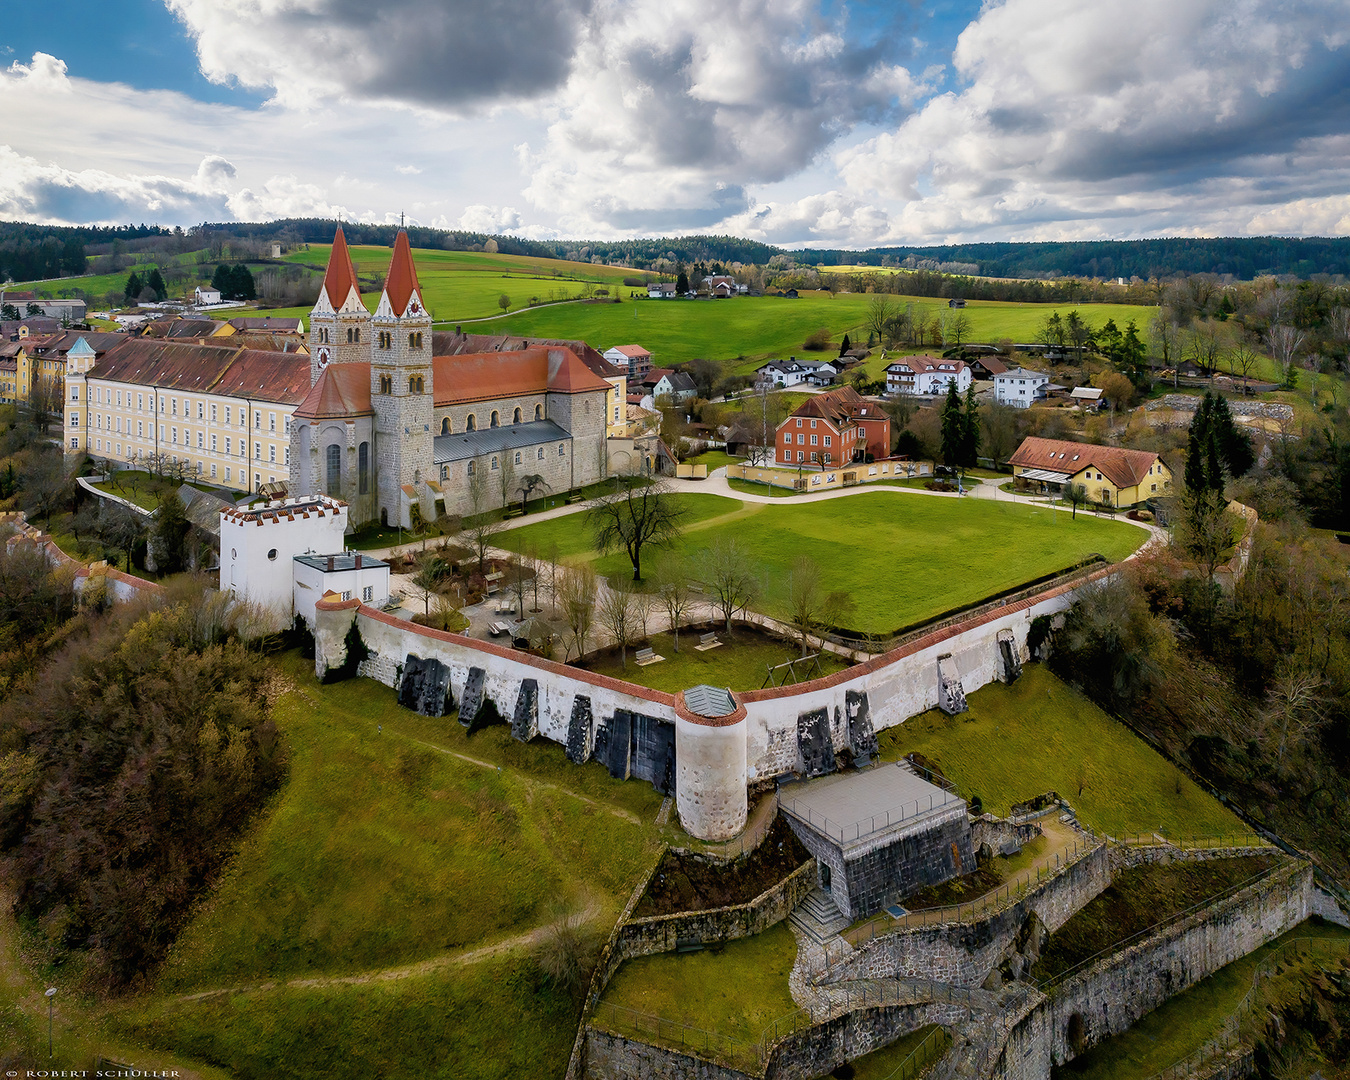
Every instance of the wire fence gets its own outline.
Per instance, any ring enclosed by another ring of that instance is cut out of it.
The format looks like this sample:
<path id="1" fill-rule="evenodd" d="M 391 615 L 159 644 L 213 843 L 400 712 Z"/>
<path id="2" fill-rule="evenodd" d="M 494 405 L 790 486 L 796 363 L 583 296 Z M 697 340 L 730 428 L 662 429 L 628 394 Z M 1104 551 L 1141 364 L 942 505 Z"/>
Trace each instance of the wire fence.
<path id="1" fill-rule="evenodd" d="M 1129 834 L 1115 839 L 1115 843 L 1130 847 L 1169 847 L 1184 851 L 1249 848 L 1273 848 L 1269 841 L 1252 831 L 1237 834 L 1195 837 L 1168 838 L 1156 833 L 1148 834 Z"/>
<path id="2" fill-rule="evenodd" d="M 907 1057 L 897 1065 L 895 1069 L 881 1080 L 914 1080 L 924 1072 L 930 1064 L 943 1056 L 952 1045 L 952 1037 L 942 1026 L 933 1029 Z"/>
<path id="3" fill-rule="evenodd" d="M 1218 1033 L 1190 1055 L 1151 1076 L 1147 1080 L 1184 1080 L 1205 1064 L 1239 1047 L 1242 1042 L 1242 1028 L 1259 1004 L 1262 982 L 1276 972 L 1276 968 L 1285 963 L 1290 953 L 1324 945 L 1328 952 L 1344 951 L 1350 956 L 1344 942 L 1321 938 L 1300 937 L 1286 942 L 1259 962 L 1253 973 L 1251 986 L 1233 1011 L 1224 1020 Z"/>
<path id="4" fill-rule="evenodd" d="M 1193 915 L 1235 895 L 1279 871 L 1281 867 L 1277 865 L 1260 872 L 1165 918 L 1133 934 L 1118 940 L 1105 948 L 1062 971 L 1038 981 L 1037 985 L 1040 990 L 1048 994 L 1056 987 L 1090 967 L 1105 957 L 1118 953 L 1123 949 Z"/>

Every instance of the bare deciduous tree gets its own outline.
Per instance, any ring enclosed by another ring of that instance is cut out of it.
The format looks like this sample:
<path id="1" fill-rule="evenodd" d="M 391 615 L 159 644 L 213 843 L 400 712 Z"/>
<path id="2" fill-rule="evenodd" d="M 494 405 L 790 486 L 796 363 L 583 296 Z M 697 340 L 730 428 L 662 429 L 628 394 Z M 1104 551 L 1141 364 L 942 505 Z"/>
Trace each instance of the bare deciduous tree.
<path id="1" fill-rule="evenodd" d="M 574 649 L 578 658 L 584 655 L 587 640 L 594 624 L 597 586 L 597 577 L 593 568 L 588 563 L 575 566 L 564 566 L 557 568 L 555 592 L 558 605 L 562 610 L 570 632 L 571 639 L 566 656 Z"/>
<path id="2" fill-rule="evenodd" d="M 485 459 L 470 461 L 469 467 L 472 471 L 468 478 L 467 486 L 471 513 L 464 530 L 477 557 L 479 573 L 484 572 L 487 554 L 492 538 L 501 527 L 501 523 L 492 513 L 493 508 Z"/>
<path id="3" fill-rule="evenodd" d="M 690 584 L 688 564 L 679 553 L 667 552 L 657 561 L 654 578 L 658 599 L 668 617 L 676 654 L 679 650 L 678 637 L 680 624 L 687 616 L 693 605 L 693 594 Z"/>
<path id="4" fill-rule="evenodd" d="M 1294 361 L 1306 338 L 1306 333 L 1285 325 L 1273 325 L 1270 330 L 1269 339 L 1274 356 L 1280 366 L 1287 384 L 1290 380 Z"/>
<path id="5" fill-rule="evenodd" d="M 704 558 L 703 578 L 714 599 L 715 607 L 721 612 L 728 632 L 733 617 L 756 599 L 761 588 L 750 555 L 738 545 L 734 538 L 722 537 L 717 540 Z"/>
<path id="6" fill-rule="evenodd" d="M 786 579 L 784 607 L 788 622 L 797 630 L 801 644 L 801 654 L 804 658 L 809 650 L 811 634 L 838 623 L 853 607 L 853 602 L 847 591 L 837 590 L 826 593 L 822 585 L 819 565 L 813 560 L 802 555 L 795 560 Z"/>
<path id="7" fill-rule="evenodd" d="M 684 510 L 674 499 L 669 489 L 659 481 L 646 484 L 630 482 L 621 490 L 597 500 L 588 513 L 596 549 L 603 554 L 623 549 L 633 568 L 633 581 L 641 581 L 641 556 L 644 548 L 668 545 L 678 537 Z"/>
<path id="8" fill-rule="evenodd" d="M 626 671 L 626 650 L 634 639 L 639 619 L 637 594 L 629 581 L 621 579 L 602 590 L 598 606 L 598 617 L 602 626 L 621 650 L 621 667 Z"/>

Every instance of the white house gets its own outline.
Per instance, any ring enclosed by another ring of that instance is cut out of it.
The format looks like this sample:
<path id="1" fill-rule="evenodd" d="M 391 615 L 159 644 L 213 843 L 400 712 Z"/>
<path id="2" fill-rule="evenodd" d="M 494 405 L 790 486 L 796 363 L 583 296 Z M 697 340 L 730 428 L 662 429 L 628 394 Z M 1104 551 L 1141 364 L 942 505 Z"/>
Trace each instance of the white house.
<path id="1" fill-rule="evenodd" d="M 996 374 L 994 378 L 996 403 L 1019 408 L 1026 408 L 1046 398 L 1049 376 L 1043 373 L 1019 368 Z"/>
<path id="2" fill-rule="evenodd" d="M 970 386 L 973 377 L 969 366 L 961 360 L 923 356 L 912 356 L 903 358 L 890 364 L 886 369 L 887 394 L 896 395 L 917 395 L 932 396 L 946 393 L 950 384 L 955 384 L 957 391 L 963 393 Z"/>
<path id="3" fill-rule="evenodd" d="M 676 283 L 668 283 L 650 282 L 648 285 L 648 296 L 652 299 L 659 299 L 672 298 L 676 297 Z"/>
<path id="4" fill-rule="evenodd" d="M 299 555 L 293 557 L 293 614 L 301 616 L 313 628 L 316 602 L 329 594 L 340 600 L 358 599 L 371 606 L 380 607 L 388 601 L 390 593 L 390 567 L 387 563 L 359 552 L 341 551 L 335 554 Z"/>
<path id="5" fill-rule="evenodd" d="M 202 306 L 219 304 L 222 298 L 219 290 L 208 286 L 202 286 L 198 285 L 194 292 L 194 303 L 198 306 Z"/>
<path id="6" fill-rule="evenodd" d="M 654 402 L 667 398 L 674 404 L 681 404 L 697 397 L 697 387 L 690 376 L 681 372 L 670 372 L 661 376 L 653 387 L 652 394 Z"/>
<path id="7" fill-rule="evenodd" d="M 762 366 L 757 370 L 758 381 L 777 387 L 787 387 L 806 382 L 816 385 L 829 385 L 839 373 L 840 367 L 836 362 L 826 361 L 802 360 L 792 357 L 787 360 L 776 360 Z"/>
<path id="8" fill-rule="evenodd" d="M 252 507 L 221 510 L 219 590 L 260 606 L 270 612 L 270 621 L 279 628 L 291 624 L 294 612 L 294 569 L 296 556 L 344 552 L 349 505 L 326 494 L 256 503 Z M 313 604 L 308 605 L 312 619 Z"/>

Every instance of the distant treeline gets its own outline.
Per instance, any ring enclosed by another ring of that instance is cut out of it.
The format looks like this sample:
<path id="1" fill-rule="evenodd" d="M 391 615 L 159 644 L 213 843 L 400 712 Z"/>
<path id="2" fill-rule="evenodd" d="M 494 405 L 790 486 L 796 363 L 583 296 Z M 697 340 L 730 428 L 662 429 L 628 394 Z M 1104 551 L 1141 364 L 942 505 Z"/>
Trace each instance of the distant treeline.
<path id="1" fill-rule="evenodd" d="M 26 281 L 84 273 L 86 269 L 86 245 L 105 244 L 150 236 L 170 234 L 171 230 L 156 226 L 84 227 L 49 226 L 15 222 L 0 222 L 0 280 Z"/>
<path id="2" fill-rule="evenodd" d="M 1034 243 L 990 243 L 904 248 L 880 248 L 862 252 L 840 251 L 803 251 L 791 253 L 797 263 L 825 267 L 844 264 L 901 265 L 907 258 L 976 264 L 982 276 L 1027 278 L 1063 276 L 1144 278 L 1213 273 L 1247 280 L 1266 275 L 1291 275 L 1307 279 L 1316 274 L 1350 275 L 1350 238 L 1231 237 L 1227 238 L 1171 238 L 1146 240 Z"/>
<path id="3" fill-rule="evenodd" d="M 831 266 L 854 265 L 912 269 L 936 274 L 1024 279 L 1083 278 L 1166 278 L 1209 273 L 1247 280 L 1266 275 L 1291 275 L 1305 280 L 1318 275 L 1350 275 L 1350 238 L 1239 237 L 1031 243 L 986 243 L 939 246 L 877 248 L 864 251 L 829 249 L 792 251 L 735 236 L 705 235 L 612 241 L 534 241 L 506 235 L 408 226 L 414 247 L 473 251 L 494 240 L 499 252 L 529 257 L 614 263 L 671 273 L 676 267 L 737 263 L 787 269 L 787 264 L 828 271 Z M 328 243 L 336 223 L 328 218 L 295 218 L 259 223 L 235 222 L 202 224 L 185 233 L 157 226 L 65 227 L 0 222 L 0 279 L 31 280 L 84 272 L 82 257 L 148 237 L 216 239 L 230 237 L 298 243 Z M 398 226 L 343 222 L 349 243 L 390 246 Z M 959 295 L 980 296 L 969 283 Z"/>

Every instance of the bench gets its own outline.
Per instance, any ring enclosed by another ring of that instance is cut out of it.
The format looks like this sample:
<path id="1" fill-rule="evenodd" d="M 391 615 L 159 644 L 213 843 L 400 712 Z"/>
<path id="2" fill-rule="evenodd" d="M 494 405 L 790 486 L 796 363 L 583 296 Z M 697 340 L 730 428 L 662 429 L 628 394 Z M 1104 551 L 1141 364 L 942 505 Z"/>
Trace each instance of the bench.
<path id="1" fill-rule="evenodd" d="M 635 655 L 638 666 L 646 666 L 658 662 L 662 662 L 666 658 L 654 653 L 654 649 L 650 647 L 645 647 L 637 650 Z"/>
<path id="2" fill-rule="evenodd" d="M 706 651 L 720 646 L 724 644 L 717 639 L 715 633 L 705 633 L 700 635 L 700 641 L 699 645 L 695 646 L 696 651 Z"/>
<path id="3" fill-rule="evenodd" d="M 578 493 L 568 495 L 564 500 L 566 504 L 575 504 L 584 501 L 584 496 Z"/>
<path id="4" fill-rule="evenodd" d="M 504 633 L 509 633 L 512 629 L 511 624 L 506 622 L 497 621 L 489 624 L 489 632 L 494 636 L 499 636 Z"/>
<path id="5" fill-rule="evenodd" d="M 509 519 L 524 516 L 524 511 L 518 507 L 512 507 L 505 510 L 503 514 L 503 519 Z"/>

